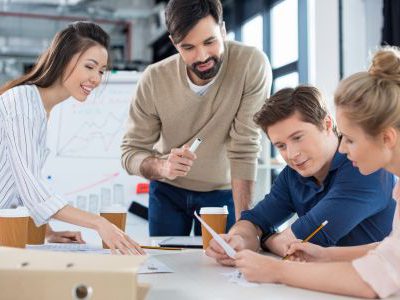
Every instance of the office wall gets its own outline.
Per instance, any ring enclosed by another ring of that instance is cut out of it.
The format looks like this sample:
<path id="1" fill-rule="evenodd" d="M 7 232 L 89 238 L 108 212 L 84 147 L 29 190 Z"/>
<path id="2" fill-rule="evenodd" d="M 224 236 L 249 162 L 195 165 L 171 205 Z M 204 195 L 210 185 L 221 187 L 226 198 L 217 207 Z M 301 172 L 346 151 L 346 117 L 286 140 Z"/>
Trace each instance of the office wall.
<path id="1" fill-rule="evenodd" d="M 383 24 L 383 17 L 382 13 L 383 5 L 383 1 L 379 0 L 353 0 L 351 1 L 343 1 L 343 26 L 344 30 L 343 35 L 343 74 L 345 77 L 353 73 L 363 70 L 368 67 L 370 57 L 371 53 L 379 46 L 381 38 L 381 32 Z"/>
<path id="2" fill-rule="evenodd" d="M 339 0 L 309 0 L 308 11 L 309 18 L 308 22 L 309 34 L 309 39 L 308 43 L 309 51 L 309 83 L 318 86 L 327 98 L 329 108 L 333 113 L 333 94 L 340 79 L 340 62 Z M 342 28 L 343 32 L 342 41 L 343 76 L 347 76 L 353 73 L 364 69 L 368 66 L 370 53 L 374 51 L 380 43 L 383 20 L 382 12 L 383 0 L 342 0 Z"/>
<path id="3" fill-rule="evenodd" d="M 309 83 L 318 87 L 328 98 L 329 107 L 333 109 L 332 95 L 339 79 L 339 67 L 340 63 L 339 56 L 339 4 L 338 0 L 309 0 L 308 10 L 309 20 L 309 39 L 308 43 L 309 53 Z"/>

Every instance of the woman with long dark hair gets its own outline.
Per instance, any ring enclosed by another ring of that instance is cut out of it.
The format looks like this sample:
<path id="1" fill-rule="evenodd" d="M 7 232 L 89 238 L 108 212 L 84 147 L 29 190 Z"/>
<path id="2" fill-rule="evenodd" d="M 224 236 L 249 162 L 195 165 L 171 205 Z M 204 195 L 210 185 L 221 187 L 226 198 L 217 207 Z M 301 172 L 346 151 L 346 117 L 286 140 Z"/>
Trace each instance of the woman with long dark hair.
<path id="1" fill-rule="evenodd" d="M 0 208 L 8 208 L 20 205 L 26 206 L 37 226 L 48 223 L 51 218 L 94 229 L 98 232 L 103 241 L 108 245 L 113 252 L 119 251 L 124 254 L 142 254 L 143 250 L 129 236 L 102 217 L 69 206 L 64 199 L 50 191 L 41 177 L 41 171 L 47 155 L 46 136 L 48 117 L 53 107 L 71 96 L 82 103 L 100 83 L 103 75 L 110 65 L 109 50 L 109 35 L 99 26 L 90 22 L 75 22 L 56 34 L 50 46 L 39 58 L 33 69 L 25 75 L 6 84 L 0 88 Z M 48 226 L 47 239 L 54 242 L 67 242 L 74 241 L 84 243 L 79 232 L 53 232 Z"/>

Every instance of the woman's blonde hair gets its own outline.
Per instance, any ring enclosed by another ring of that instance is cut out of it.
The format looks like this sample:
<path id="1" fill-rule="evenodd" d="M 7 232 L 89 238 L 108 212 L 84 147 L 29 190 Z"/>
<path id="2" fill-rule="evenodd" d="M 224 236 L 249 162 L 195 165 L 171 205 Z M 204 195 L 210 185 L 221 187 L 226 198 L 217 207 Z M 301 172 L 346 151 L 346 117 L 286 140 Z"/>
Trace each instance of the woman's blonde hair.
<path id="1" fill-rule="evenodd" d="M 359 72 L 341 81 L 338 86 L 335 93 L 335 105 L 344 109 L 346 116 L 361 127 L 367 134 L 374 136 L 378 134 L 385 128 L 390 127 L 394 127 L 400 130 L 400 48 L 386 46 L 377 51 L 373 57 L 371 66 L 367 72 Z"/>

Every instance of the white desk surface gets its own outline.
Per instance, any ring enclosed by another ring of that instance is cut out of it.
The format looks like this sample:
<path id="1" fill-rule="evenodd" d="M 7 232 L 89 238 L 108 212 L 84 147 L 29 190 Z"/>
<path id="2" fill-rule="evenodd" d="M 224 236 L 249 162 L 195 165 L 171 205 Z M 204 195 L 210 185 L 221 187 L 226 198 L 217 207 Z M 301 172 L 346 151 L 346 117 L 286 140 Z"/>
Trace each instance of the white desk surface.
<path id="1" fill-rule="evenodd" d="M 263 299 L 273 300 L 274 299 L 285 300 L 314 299 L 318 300 L 331 299 L 356 299 L 352 298 L 309 291 L 276 284 L 264 284 L 254 287 L 244 287 L 234 283 L 229 282 L 228 278 L 222 275 L 222 273 L 234 272 L 233 268 L 225 267 L 217 265 L 214 261 L 205 255 L 202 250 L 185 250 L 180 253 L 170 253 L 157 255 L 157 259 L 173 269 L 175 273 L 155 274 L 147 274 L 139 275 L 138 281 L 151 284 L 149 295 L 146 299 L 151 300 L 165 299 L 184 300 L 211 299 L 215 300 L 224 299 L 232 300 Z"/>
<path id="2" fill-rule="evenodd" d="M 189 249 L 181 251 L 152 251 L 152 255 L 156 255 L 157 259 L 173 269 L 175 273 L 149 274 L 138 275 L 138 281 L 148 283 L 151 285 L 150 291 L 146 299 L 151 300 L 169 299 L 180 300 L 210 299 L 215 300 L 225 299 L 232 300 L 265 299 L 272 300 L 276 299 L 283 300 L 316 299 L 314 300 L 337 299 L 355 299 L 357 298 L 347 297 L 316 292 L 275 284 L 262 284 L 256 287 L 244 287 L 228 281 L 230 280 L 221 273 L 226 273 L 233 272 L 234 268 L 224 267 L 219 265 L 210 258 L 205 255 L 201 249 Z M 84 238 L 88 244 L 101 245 L 101 239 L 95 231 L 77 227 L 63 222 L 52 221 L 52 225 L 55 230 L 81 230 Z M 133 238 L 140 242 L 149 243 L 149 238 L 136 238 L 131 225 L 136 222 L 135 217 L 131 215 L 128 217 L 127 228 L 127 233 Z M 151 240 L 165 239 L 159 237 Z"/>

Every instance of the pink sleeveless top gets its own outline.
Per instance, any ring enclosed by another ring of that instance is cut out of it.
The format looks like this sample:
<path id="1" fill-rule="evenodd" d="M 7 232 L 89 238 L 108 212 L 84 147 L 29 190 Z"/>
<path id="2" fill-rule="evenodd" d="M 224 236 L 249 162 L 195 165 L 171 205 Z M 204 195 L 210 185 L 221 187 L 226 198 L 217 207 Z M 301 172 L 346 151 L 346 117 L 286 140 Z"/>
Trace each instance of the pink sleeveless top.
<path id="1" fill-rule="evenodd" d="M 377 248 L 369 252 L 364 256 L 353 261 L 352 264 L 362 279 L 371 286 L 373 290 L 377 293 L 380 298 L 384 298 L 395 294 L 400 296 L 400 211 L 399 207 L 400 203 L 400 182 L 398 182 L 393 191 L 393 198 L 397 200 L 397 205 L 393 223 L 393 229 L 391 234 L 381 242 Z"/>

